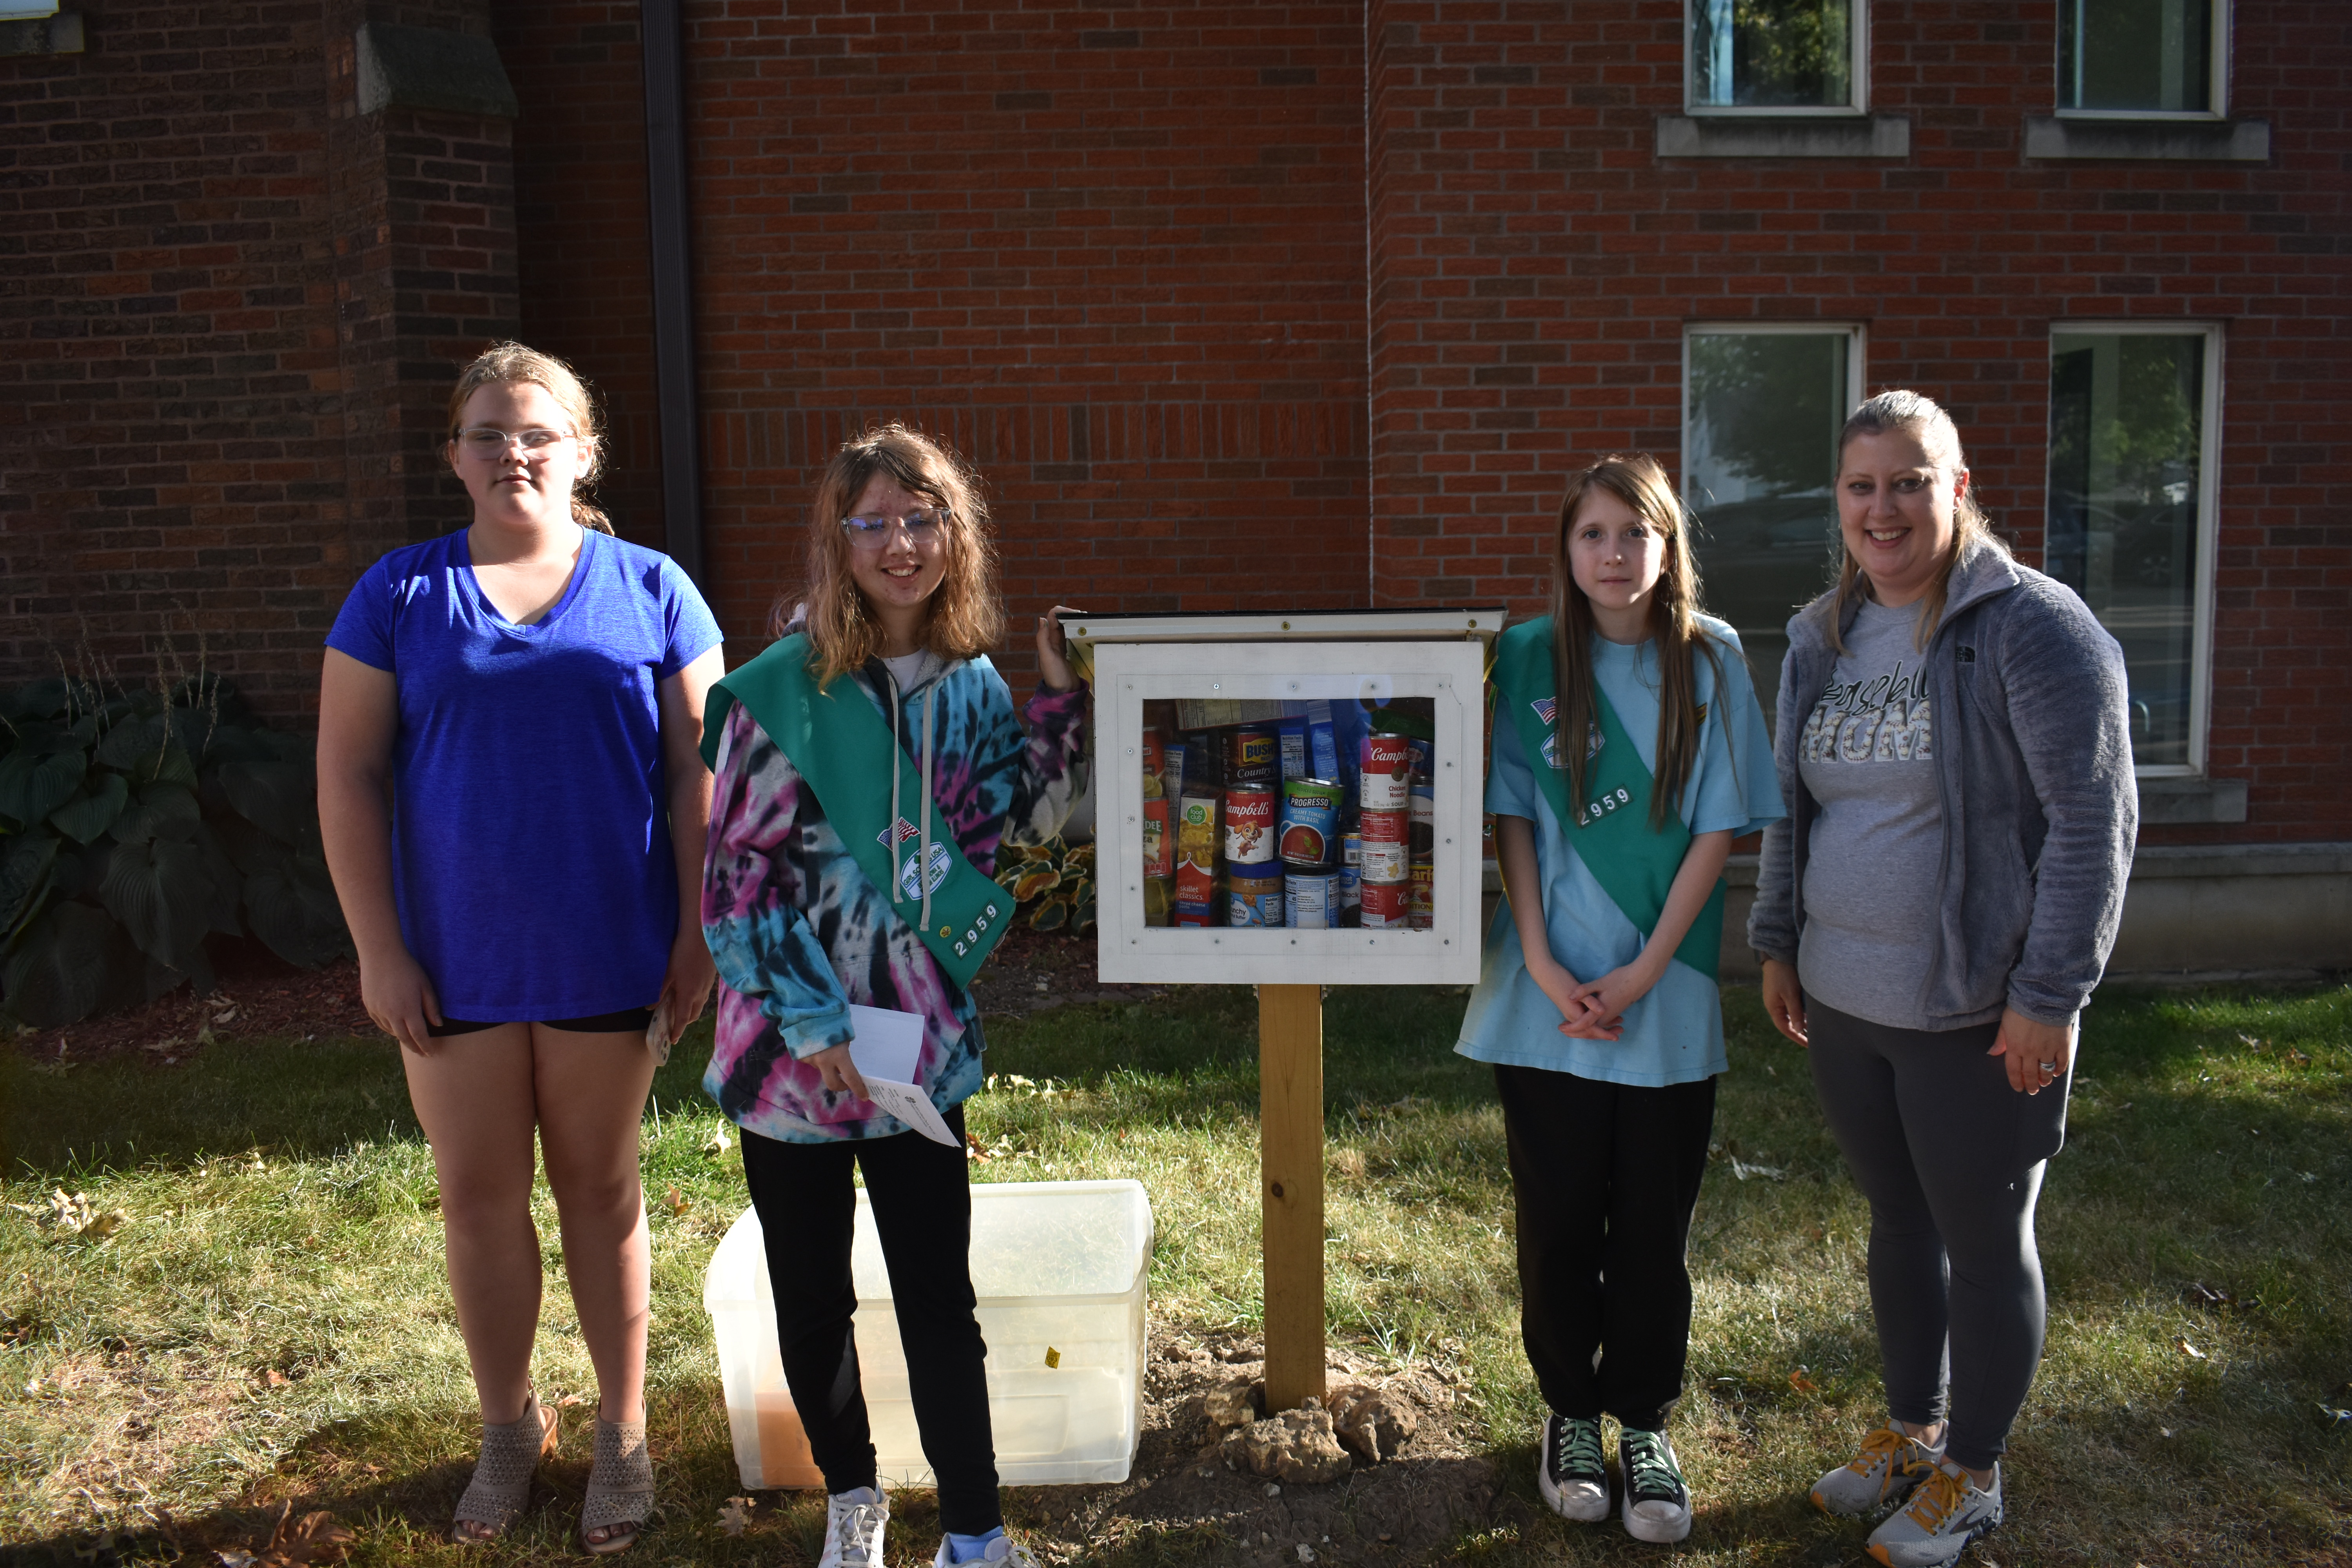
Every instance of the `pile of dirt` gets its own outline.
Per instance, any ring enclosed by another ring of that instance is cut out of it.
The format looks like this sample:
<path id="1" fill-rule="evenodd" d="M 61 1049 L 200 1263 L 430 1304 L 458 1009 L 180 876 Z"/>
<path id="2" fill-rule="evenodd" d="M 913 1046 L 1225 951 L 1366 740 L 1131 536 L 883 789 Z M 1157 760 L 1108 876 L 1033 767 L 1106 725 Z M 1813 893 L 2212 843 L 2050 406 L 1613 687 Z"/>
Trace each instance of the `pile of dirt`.
<path id="1" fill-rule="evenodd" d="M 1096 1554 L 1108 1542 L 1159 1532 L 1206 1560 L 1237 1563 L 1412 1563 L 1438 1555 L 1493 1517 L 1500 1487 L 1493 1462 L 1479 1456 L 1459 1428 L 1465 1416 L 1454 1378 L 1440 1365 L 1381 1365 L 1339 1351 L 1328 1357 L 1327 1384 L 1335 1392 L 1349 1384 L 1377 1394 L 1395 1415 L 1410 1415 L 1411 1435 L 1401 1437 L 1393 1422 L 1377 1447 L 1391 1456 L 1371 1462 L 1354 1450 L 1347 1475 L 1326 1483 L 1281 1483 L 1250 1469 L 1243 1428 L 1232 1426 L 1236 1395 L 1245 1400 L 1263 1374 L 1262 1346 L 1247 1340 L 1202 1342 L 1155 1326 L 1149 1345 L 1141 1443 L 1129 1479 L 1118 1484 L 1021 1489 L 1008 1500 L 1016 1531 L 1043 1555 L 1072 1563 Z"/>

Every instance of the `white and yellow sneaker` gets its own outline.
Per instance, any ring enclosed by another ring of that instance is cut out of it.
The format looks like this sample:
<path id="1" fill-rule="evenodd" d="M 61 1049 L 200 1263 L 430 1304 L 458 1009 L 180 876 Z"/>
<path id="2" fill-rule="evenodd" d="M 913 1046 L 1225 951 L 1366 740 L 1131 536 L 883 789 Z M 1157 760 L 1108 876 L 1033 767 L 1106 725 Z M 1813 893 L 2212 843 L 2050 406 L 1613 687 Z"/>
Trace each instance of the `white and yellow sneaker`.
<path id="1" fill-rule="evenodd" d="M 1928 1470 L 1910 1496 L 1909 1501 L 1874 1531 L 1866 1546 L 1871 1557 L 1891 1568 L 1947 1568 L 1957 1562 L 1969 1544 L 1998 1527 L 2004 1516 L 1999 1465 L 1995 1467 L 1990 1489 L 1978 1489 L 1963 1468 L 1942 1458 Z"/>
<path id="2" fill-rule="evenodd" d="M 1853 1458 L 1822 1476 L 1811 1491 L 1811 1500 L 1821 1510 L 1838 1516 L 1864 1517 L 1880 1511 L 1906 1497 L 1925 1474 L 1943 1458 L 1942 1447 L 1931 1447 L 1891 1425 L 1870 1432 Z"/>

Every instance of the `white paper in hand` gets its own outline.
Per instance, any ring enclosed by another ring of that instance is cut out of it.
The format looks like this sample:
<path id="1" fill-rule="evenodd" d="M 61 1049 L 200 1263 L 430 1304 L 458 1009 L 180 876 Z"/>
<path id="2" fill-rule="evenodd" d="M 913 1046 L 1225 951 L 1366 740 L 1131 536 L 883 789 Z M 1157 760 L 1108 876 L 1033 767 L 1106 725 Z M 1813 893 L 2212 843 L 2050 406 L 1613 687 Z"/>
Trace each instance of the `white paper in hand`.
<path id="1" fill-rule="evenodd" d="M 916 1082 L 925 1024 L 921 1015 L 852 1005 L 849 1009 L 853 1037 L 850 1046 L 852 1061 L 866 1083 L 870 1102 L 932 1141 L 950 1147 L 961 1146 L 925 1092 Z"/>

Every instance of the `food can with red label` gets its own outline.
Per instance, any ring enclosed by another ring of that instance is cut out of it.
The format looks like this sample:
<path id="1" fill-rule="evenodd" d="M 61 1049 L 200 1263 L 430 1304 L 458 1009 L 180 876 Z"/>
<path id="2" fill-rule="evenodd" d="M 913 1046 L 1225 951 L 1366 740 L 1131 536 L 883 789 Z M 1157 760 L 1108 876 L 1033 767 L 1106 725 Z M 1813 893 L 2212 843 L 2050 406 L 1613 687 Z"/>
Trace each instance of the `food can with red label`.
<path id="1" fill-rule="evenodd" d="M 1407 929 L 1409 915 L 1410 883 L 1404 880 L 1386 881 L 1365 880 L 1360 886 L 1360 925 L 1365 929 Z"/>
<path id="2" fill-rule="evenodd" d="M 1433 857 L 1423 855 L 1413 857 L 1412 863 L 1408 910 L 1409 923 L 1412 930 L 1430 930 L 1433 923 Z"/>
<path id="3" fill-rule="evenodd" d="M 1165 799 L 1154 798 L 1143 802 L 1141 841 L 1144 873 L 1147 877 L 1162 878 L 1172 875 L 1175 858 L 1174 839 L 1169 829 L 1169 804 Z"/>
<path id="4" fill-rule="evenodd" d="M 1284 876 L 1279 867 L 1269 867 L 1264 875 L 1247 874 L 1237 868 L 1228 879 L 1228 925 L 1234 926 L 1281 927 L 1285 922 L 1285 897 Z"/>
<path id="5" fill-rule="evenodd" d="M 1341 923 L 1343 909 L 1339 900 L 1339 873 L 1329 871 L 1290 871 L 1285 876 L 1286 923 L 1296 929 L 1321 929 L 1336 927 Z"/>
<path id="6" fill-rule="evenodd" d="M 1402 811 L 1408 808 L 1412 755 L 1408 739 L 1401 734 L 1365 734 L 1359 745 L 1360 773 L 1359 805 L 1362 811 Z"/>
<path id="7" fill-rule="evenodd" d="M 1409 877 L 1409 818 L 1406 811 L 1367 811 L 1360 813 L 1360 846 L 1359 869 L 1363 881 L 1404 881 Z"/>
<path id="8" fill-rule="evenodd" d="M 1278 855 L 1286 864 L 1305 868 L 1319 868 L 1332 864 L 1336 849 L 1342 794 L 1338 784 L 1323 780 L 1299 778 L 1286 780 L 1281 814 Z"/>
<path id="9" fill-rule="evenodd" d="M 1223 846 L 1225 861 L 1232 866 L 1249 866 L 1271 863 L 1276 858 L 1276 796 L 1272 788 L 1251 785 L 1229 788 L 1225 793 Z"/>
<path id="10" fill-rule="evenodd" d="M 1412 789 L 1410 810 L 1410 847 L 1414 855 L 1427 855 L 1433 848 L 1433 826 L 1434 813 L 1433 786 L 1425 783 L 1415 783 Z"/>
<path id="11" fill-rule="evenodd" d="M 1227 732 L 1225 782 L 1229 786 L 1240 784 L 1275 784 L 1280 781 L 1280 755 L 1278 732 L 1272 727 L 1244 726 Z"/>

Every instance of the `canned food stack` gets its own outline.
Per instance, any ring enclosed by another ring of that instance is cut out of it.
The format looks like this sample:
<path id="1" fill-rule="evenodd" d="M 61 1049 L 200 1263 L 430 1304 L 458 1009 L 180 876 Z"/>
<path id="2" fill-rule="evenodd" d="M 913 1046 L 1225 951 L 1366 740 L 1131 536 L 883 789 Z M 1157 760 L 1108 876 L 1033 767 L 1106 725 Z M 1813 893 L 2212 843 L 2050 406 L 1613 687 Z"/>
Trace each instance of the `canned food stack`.
<path id="1" fill-rule="evenodd" d="M 1429 928 L 1433 795 L 1429 784 L 1430 742 L 1382 725 L 1397 710 L 1333 713 L 1333 705 L 1317 700 L 1272 716 L 1180 731 L 1175 722 L 1239 717 L 1213 705 L 1179 702 L 1148 704 L 1143 741 L 1142 838 L 1146 924 L 1186 926 L 1411 929 Z"/>

